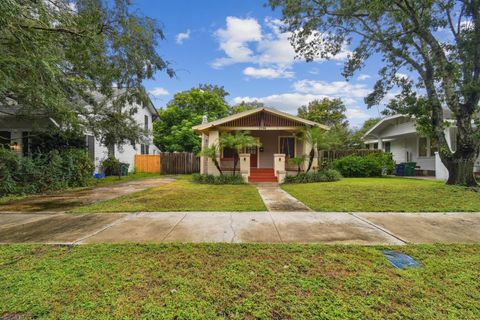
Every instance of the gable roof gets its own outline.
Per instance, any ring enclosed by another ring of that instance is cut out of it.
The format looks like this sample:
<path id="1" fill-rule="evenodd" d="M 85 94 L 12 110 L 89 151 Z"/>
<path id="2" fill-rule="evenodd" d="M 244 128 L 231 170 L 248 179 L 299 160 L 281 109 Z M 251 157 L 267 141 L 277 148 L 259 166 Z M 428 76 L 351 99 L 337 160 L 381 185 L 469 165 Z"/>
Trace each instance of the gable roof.
<path id="1" fill-rule="evenodd" d="M 200 132 L 210 128 L 218 126 L 232 121 L 238 119 L 261 112 L 265 112 L 269 113 L 304 124 L 310 126 L 317 126 L 327 130 L 331 129 L 329 127 L 318 123 L 313 121 L 308 120 L 283 112 L 279 111 L 275 109 L 265 107 L 261 107 L 250 110 L 248 110 L 235 114 L 216 120 L 207 123 L 194 126 L 193 131 Z"/>
<path id="2" fill-rule="evenodd" d="M 398 115 L 393 115 L 382 119 L 378 122 L 365 133 L 362 137 L 362 139 L 367 139 L 370 135 L 378 130 L 382 130 L 387 127 L 390 123 L 392 121 L 401 118 L 407 118 L 414 119 L 404 114 L 396 114 Z"/>

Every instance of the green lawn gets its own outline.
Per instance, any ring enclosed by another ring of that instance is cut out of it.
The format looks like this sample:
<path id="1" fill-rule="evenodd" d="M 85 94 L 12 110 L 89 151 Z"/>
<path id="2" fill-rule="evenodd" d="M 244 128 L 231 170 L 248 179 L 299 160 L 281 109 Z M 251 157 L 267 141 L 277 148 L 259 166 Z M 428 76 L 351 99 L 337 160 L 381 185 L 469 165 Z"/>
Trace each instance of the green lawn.
<path id="1" fill-rule="evenodd" d="M 92 178 L 90 182 L 91 187 L 92 186 L 96 186 L 100 187 L 122 183 L 132 181 L 145 179 L 152 178 L 158 178 L 162 177 L 160 174 L 156 173 L 130 173 L 126 176 L 123 176 L 119 177 L 115 176 L 109 176 L 103 179 L 96 179 Z"/>
<path id="2" fill-rule="evenodd" d="M 396 247 L 423 263 L 421 269 L 396 270 L 386 261 L 378 247 L 299 245 L 239 245 L 217 244 L 185 245 L 174 244 L 154 245 L 131 245 L 44 246 L 34 245 L 0 246 L 0 317 L 16 319 L 32 318 L 93 319 L 103 318 L 120 319 L 311 319 L 480 319 L 480 245 L 429 245 Z"/>
<path id="3" fill-rule="evenodd" d="M 108 212 L 168 211 L 264 211 L 266 209 L 256 189 L 253 185 L 210 185 L 193 183 L 190 176 L 182 176 L 177 181 L 161 186 L 138 192 L 110 200 L 75 209 L 73 213 Z"/>
<path id="4" fill-rule="evenodd" d="M 387 177 L 385 178 L 345 178 L 337 182 L 325 183 L 295 184 L 287 184 L 282 186 L 283 189 L 316 211 L 350 211 L 354 212 L 365 211 L 431 212 L 480 211 L 480 191 L 460 187 L 446 186 L 444 182 Z"/>
<path id="5" fill-rule="evenodd" d="M 103 187 L 120 183 L 128 182 L 138 180 L 153 178 L 158 178 L 163 177 L 158 174 L 150 173 L 131 173 L 127 176 L 117 177 L 110 176 L 103 179 L 97 179 L 91 178 L 89 181 L 89 185 L 85 187 L 67 189 L 49 192 L 46 194 L 62 193 L 66 191 L 72 191 L 88 189 L 98 187 Z M 29 196 L 38 196 L 38 194 L 31 194 L 29 195 L 16 195 L 0 196 L 0 204 L 4 204 L 9 203 L 15 201 L 28 199 Z"/>

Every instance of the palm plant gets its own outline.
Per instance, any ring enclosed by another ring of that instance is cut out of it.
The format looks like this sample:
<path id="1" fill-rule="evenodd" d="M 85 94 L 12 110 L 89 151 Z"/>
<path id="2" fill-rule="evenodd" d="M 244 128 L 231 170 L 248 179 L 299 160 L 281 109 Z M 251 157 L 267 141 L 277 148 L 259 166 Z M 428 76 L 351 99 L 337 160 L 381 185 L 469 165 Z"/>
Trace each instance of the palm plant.
<path id="1" fill-rule="evenodd" d="M 248 132 L 243 132 L 239 131 L 232 134 L 225 134 L 220 137 L 220 145 L 224 147 L 230 148 L 234 150 L 234 158 L 233 173 L 235 176 L 239 158 L 239 153 L 245 148 L 259 146 L 260 144 L 258 140 L 248 134 Z"/>
<path id="2" fill-rule="evenodd" d="M 204 156 L 211 159 L 213 162 L 218 171 L 219 171 L 220 175 L 223 175 L 223 172 L 218 161 L 219 155 L 220 155 L 219 150 L 219 145 L 211 145 L 213 146 L 206 147 L 197 155 L 202 156 Z"/>
<path id="3" fill-rule="evenodd" d="M 314 160 L 315 150 L 317 150 L 317 154 L 319 154 L 321 150 L 330 150 L 335 147 L 336 147 L 341 143 L 339 133 L 337 130 L 331 130 L 327 131 L 319 127 L 311 127 L 303 130 L 303 136 L 302 140 L 308 142 L 312 147 L 312 148 L 309 154 L 309 163 L 306 172 L 310 170 Z M 318 158 L 318 167 L 321 168 L 320 158 Z"/>
<path id="4" fill-rule="evenodd" d="M 301 155 L 303 156 L 296 157 L 289 159 L 289 162 L 294 165 L 297 166 L 297 173 L 300 173 L 301 171 L 301 165 L 304 163 L 307 156 L 308 155 Z"/>

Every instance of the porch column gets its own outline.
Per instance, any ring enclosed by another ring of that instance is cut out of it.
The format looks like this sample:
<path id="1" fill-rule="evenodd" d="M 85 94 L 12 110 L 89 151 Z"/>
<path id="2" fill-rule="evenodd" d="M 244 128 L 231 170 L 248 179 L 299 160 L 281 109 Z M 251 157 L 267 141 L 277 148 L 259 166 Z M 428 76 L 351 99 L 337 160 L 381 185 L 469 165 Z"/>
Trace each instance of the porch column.
<path id="1" fill-rule="evenodd" d="M 285 154 L 274 154 L 274 173 L 275 177 L 277 177 L 279 183 L 283 183 L 284 180 L 286 175 L 285 166 Z"/>
<path id="2" fill-rule="evenodd" d="M 378 137 L 378 150 L 383 150 L 383 141 L 381 137 Z"/>
<path id="3" fill-rule="evenodd" d="M 219 149 L 219 132 L 218 130 L 214 130 L 209 132 L 208 145 L 209 147 L 213 146 L 217 146 Z M 207 165 L 207 170 L 208 174 L 217 175 L 221 174 L 215 166 L 214 162 L 209 157 Z M 220 162 L 220 156 L 218 156 L 217 161 Z"/>
<path id="4" fill-rule="evenodd" d="M 250 154 L 246 153 L 241 153 L 243 154 L 239 154 L 240 161 L 240 173 L 242 176 L 245 182 L 248 182 L 248 179 L 250 175 Z"/>
<path id="5" fill-rule="evenodd" d="M 204 156 L 201 156 L 200 159 L 200 174 L 208 174 L 208 158 Z M 201 149 L 204 150 L 207 146 L 208 148 L 208 141 L 209 141 L 208 137 L 209 136 L 204 133 L 202 133 L 201 136 Z"/>

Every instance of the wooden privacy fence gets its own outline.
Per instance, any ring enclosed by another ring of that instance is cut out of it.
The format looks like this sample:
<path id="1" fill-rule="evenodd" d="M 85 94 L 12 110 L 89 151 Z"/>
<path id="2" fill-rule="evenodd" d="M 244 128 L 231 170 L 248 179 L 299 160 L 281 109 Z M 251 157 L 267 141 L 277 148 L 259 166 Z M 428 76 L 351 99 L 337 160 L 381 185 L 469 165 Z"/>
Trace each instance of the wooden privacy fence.
<path id="1" fill-rule="evenodd" d="M 137 172 L 156 173 L 160 173 L 161 171 L 160 159 L 160 155 L 135 155 L 135 171 Z"/>
<path id="2" fill-rule="evenodd" d="M 154 155 L 135 155 L 135 168 L 136 172 L 142 172 L 168 174 L 186 174 L 198 172 L 200 171 L 200 159 L 194 153 L 180 152 L 171 153 L 165 152 Z"/>
<path id="3" fill-rule="evenodd" d="M 384 152 L 382 150 L 360 149 L 346 149 L 344 150 L 322 150 L 319 152 L 319 156 L 321 163 L 330 163 L 337 159 L 352 155 L 365 156 L 369 155 L 370 154 L 380 153 Z"/>
<path id="4" fill-rule="evenodd" d="M 161 163 L 161 174 L 186 174 L 195 173 L 200 171 L 200 158 L 193 153 L 181 152 L 177 152 L 171 153 L 166 152 L 160 153 Z"/>

